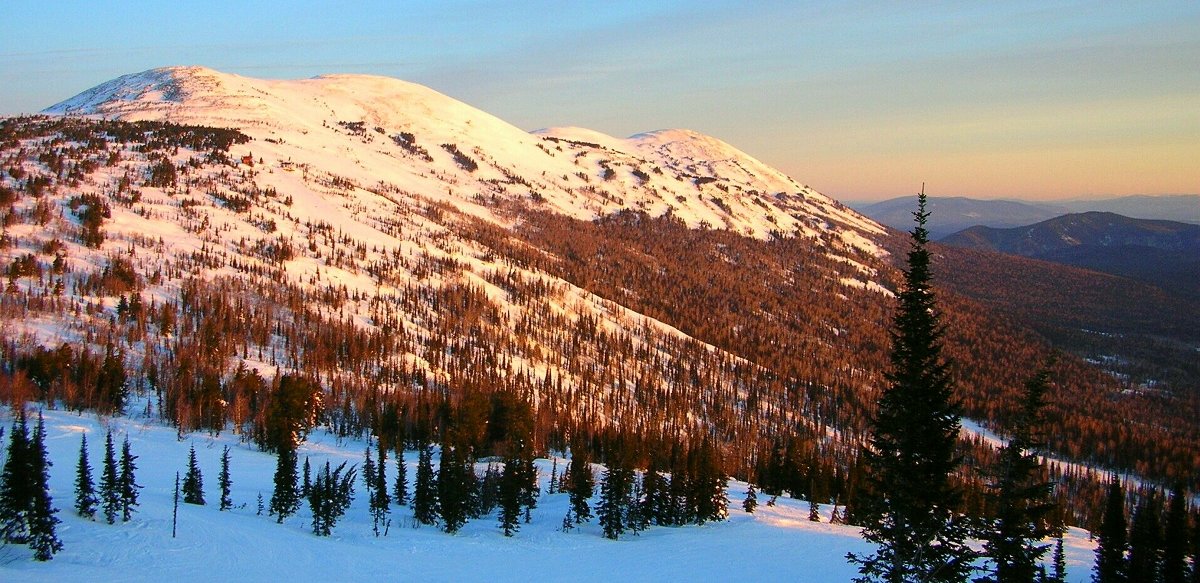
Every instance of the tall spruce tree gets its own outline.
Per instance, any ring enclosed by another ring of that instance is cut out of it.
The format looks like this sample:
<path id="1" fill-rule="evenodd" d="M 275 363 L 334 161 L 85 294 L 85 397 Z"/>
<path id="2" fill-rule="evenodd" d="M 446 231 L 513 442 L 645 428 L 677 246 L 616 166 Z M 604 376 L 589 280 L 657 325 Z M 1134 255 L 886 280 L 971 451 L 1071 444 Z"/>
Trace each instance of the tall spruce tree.
<path id="1" fill-rule="evenodd" d="M 1098 583 L 1126 583 L 1127 561 L 1126 557 L 1127 541 L 1125 510 L 1125 497 L 1120 482 L 1114 478 L 1110 485 L 1105 504 L 1105 509 L 1097 539 L 1098 543 L 1095 552 L 1096 557 L 1093 572 L 1093 582 Z"/>
<path id="2" fill-rule="evenodd" d="M 1172 492 L 1168 507 L 1163 540 L 1162 565 L 1161 575 L 1163 583 L 1187 583 L 1188 524 L 1188 520 L 1186 508 L 1186 495 L 1182 488 L 1176 487 Z"/>
<path id="3" fill-rule="evenodd" d="M 277 517 L 277 523 L 281 523 L 287 518 L 293 515 L 299 509 L 301 493 L 298 488 L 297 463 L 297 454 L 295 448 L 282 446 L 278 448 L 277 466 L 274 476 L 274 487 L 269 506 L 269 513 Z"/>
<path id="4" fill-rule="evenodd" d="M 620 455 L 608 455 L 608 466 L 603 478 L 600 489 L 600 499 L 597 506 L 597 517 L 606 538 L 617 540 L 629 526 L 628 516 L 632 501 L 635 476 L 633 470 L 628 467 Z"/>
<path id="5" fill-rule="evenodd" d="M 76 470 L 75 491 L 75 513 L 82 517 L 91 519 L 95 517 L 96 512 L 99 501 L 96 492 L 89 460 L 86 433 L 82 433 L 80 451 Z"/>
<path id="6" fill-rule="evenodd" d="M 412 500 L 412 506 L 415 520 L 420 524 L 431 525 L 436 524 L 439 515 L 438 498 L 438 485 L 432 466 L 432 446 L 425 443 L 419 446 L 419 457 Z"/>
<path id="7" fill-rule="evenodd" d="M 454 534 L 466 523 L 475 504 L 476 479 L 473 469 L 473 462 L 466 447 L 443 443 L 437 475 L 437 498 L 443 528 L 447 533 Z"/>
<path id="8" fill-rule="evenodd" d="M 390 523 L 390 506 L 391 502 L 388 488 L 386 470 L 386 449 L 381 439 L 378 443 L 378 460 L 374 475 L 370 476 L 370 481 L 374 482 L 369 497 L 369 507 L 373 522 L 373 531 L 376 536 L 387 533 Z"/>
<path id="9" fill-rule="evenodd" d="M 1044 444 L 1041 436 L 1044 399 L 1049 387 L 1049 368 L 1044 368 L 1027 381 L 1019 411 L 1013 422 L 1011 438 L 999 452 L 999 458 L 989 494 L 996 508 L 996 517 L 982 533 L 985 553 L 994 564 L 995 572 L 979 581 L 1034 583 L 1038 578 L 1041 559 L 1051 547 L 1040 542 L 1057 531 L 1048 523 L 1047 516 L 1055 508 L 1051 498 L 1053 483 L 1044 480 L 1041 465 L 1036 453 Z"/>
<path id="10" fill-rule="evenodd" d="M 593 515 L 589 502 L 594 493 L 595 480 L 585 447 L 574 447 L 572 451 L 572 458 L 568 470 L 569 501 L 575 523 L 578 524 L 590 521 Z"/>
<path id="11" fill-rule="evenodd" d="M 1158 582 L 1162 550 L 1162 535 L 1159 518 L 1160 512 L 1159 506 L 1153 493 L 1149 493 L 1142 498 L 1135 511 L 1130 529 L 1127 580 L 1131 582 Z"/>
<path id="12" fill-rule="evenodd" d="M 29 546 L 34 552 L 35 561 L 49 561 L 57 551 L 62 550 L 62 544 L 56 535 L 56 525 L 62 522 L 55 515 L 58 510 L 54 508 L 49 489 L 49 468 L 52 464 L 45 446 L 45 431 L 43 417 L 39 411 L 38 422 L 35 430 L 31 454 L 32 503 L 29 514 Z"/>
<path id="13" fill-rule="evenodd" d="M 723 470 L 719 452 L 714 444 L 705 438 L 697 453 L 691 483 L 694 494 L 695 522 L 701 524 L 710 521 L 722 521 L 728 517 L 728 501 L 726 493 L 727 478 Z"/>
<path id="14" fill-rule="evenodd" d="M 662 472 L 659 462 L 656 458 L 650 465 L 643 477 L 642 486 L 642 515 L 647 524 L 653 524 L 663 526 L 668 525 L 671 516 L 670 501 L 670 485 L 666 477 Z M 751 493 L 749 491 L 747 500 L 750 500 Z M 753 504 L 757 504 L 756 497 Z"/>
<path id="15" fill-rule="evenodd" d="M 100 487 L 100 493 L 101 507 L 107 524 L 114 524 L 121 509 L 121 486 L 118 473 L 117 463 L 111 431 L 106 433 L 105 450 L 105 456 L 101 474 Z"/>
<path id="16" fill-rule="evenodd" d="M 24 410 L 18 407 L 11 431 L 9 444 L 2 474 L 0 474 L 0 542 L 8 544 L 23 544 L 29 541 L 30 514 L 35 496 L 33 474 L 34 465 L 31 458 L 34 454 L 33 447 Z"/>
<path id="17" fill-rule="evenodd" d="M 138 491 L 143 487 L 137 483 L 135 473 L 137 468 L 135 461 L 139 457 L 132 455 L 129 439 L 127 435 L 123 441 L 120 463 L 119 490 L 120 505 L 122 513 L 122 521 L 127 522 L 131 520 L 135 508 L 139 505 L 138 498 Z"/>
<path id="18" fill-rule="evenodd" d="M 201 505 L 205 504 L 203 492 L 203 478 L 196 457 L 194 446 L 192 446 L 189 451 L 188 467 L 183 478 L 182 487 L 183 501 L 188 504 Z"/>
<path id="19" fill-rule="evenodd" d="M 501 529 L 506 537 L 511 537 L 520 528 L 521 504 L 521 460 L 511 448 L 504 460 L 504 467 L 499 480 L 499 524 Z"/>
<path id="20" fill-rule="evenodd" d="M 376 478 L 375 463 L 371 451 L 371 446 L 369 440 L 364 452 L 363 475 L 364 487 L 367 489 L 368 497 L 372 496 Z"/>
<path id="21" fill-rule="evenodd" d="M 219 484 L 220 494 L 219 511 L 231 510 L 233 504 L 231 498 L 230 454 L 229 447 L 225 445 L 220 462 L 220 470 L 218 478 Z"/>
<path id="22" fill-rule="evenodd" d="M 303 467 L 302 482 L 300 489 L 301 498 L 307 498 L 310 494 L 312 482 L 312 475 L 309 457 L 306 455 Z"/>
<path id="23" fill-rule="evenodd" d="M 408 489 L 407 471 L 403 446 L 396 447 L 397 473 L 393 487 L 392 497 L 395 503 L 402 506 L 407 505 L 409 500 Z"/>
<path id="24" fill-rule="evenodd" d="M 903 284 L 891 332 L 890 368 L 887 374 L 888 385 L 880 398 L 868 445 L 863 453 L 870 481 L 870 508 L 863 520 L 863 537 L 878 547 L 872 555 L 847 554 L 848 559 L 859 565 L 859 582 L 886 581 L 964 582 L 973 568 L 974 551 L 967 545 L 968 521 L 956 512 L 962 496 L 950 479 L 960 462 L 954 451 L 960 428 L 960 407 L 954 398 L 949 365 L 942 352 L 943 328 L 931 286 L 930 253 L 928 249 L 926 197 L 921 190 Z"/>
<path id="25" fill-rule="evenodd" d="M 1052 561 L 1053 565 L 1053 571 L 1049 583 L 1066 583 L 1066 561 L 1064 549 L 1063 537 L 1061 531 L 1056 537 Z"/>
<path id="26" fill-rule="evenodd" d="M 691 484 L 691 477 L 685 462 L 681 461 L 673 465 L 669 482 L 663 517 L 665 525 L 679 526 L 692 522 L 695 516 L 694 509 L 690 502 L 692 489 Z"/>
<path id="27" fill-rule="evenodd" d="M 540 494 L 540 487 L 538 481 L 538 472 L 529 442 L 523 439 L 518 442 L 518 453 L 517 458 L 519 465 L 519 471 L 516 477 L 518 481 L 520 506 L 523 512 L 524 520 L 528 524 L 531 520 L 531 512 L 537 505 L 537 501 Z"/>

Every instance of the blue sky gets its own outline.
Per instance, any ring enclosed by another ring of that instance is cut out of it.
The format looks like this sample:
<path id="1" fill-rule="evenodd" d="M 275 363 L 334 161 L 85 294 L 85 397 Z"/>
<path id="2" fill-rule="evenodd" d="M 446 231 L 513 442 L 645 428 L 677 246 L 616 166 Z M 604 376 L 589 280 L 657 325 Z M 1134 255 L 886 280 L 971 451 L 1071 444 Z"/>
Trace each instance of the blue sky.
<path id="1" fill-rule="evenodd" d="M 611 2 L 189 2 L 8 2 L 0 10 L 0 116 L 35 111 L 117 76 L 165 65 L 197 64 L 252 77 L 297 78 L 337 72 L 382 74 L 425 84 L 528 129 L 573 124 L 619 136 L 668 127 L 686 127 L 719 137 L 831 195 L 844 199 L 875 199 L 911 193 L 926 181 L 932 194 L 984 197 L 1065 198 L 1137 193 L 1200 192 L 1200 2 Z"/>

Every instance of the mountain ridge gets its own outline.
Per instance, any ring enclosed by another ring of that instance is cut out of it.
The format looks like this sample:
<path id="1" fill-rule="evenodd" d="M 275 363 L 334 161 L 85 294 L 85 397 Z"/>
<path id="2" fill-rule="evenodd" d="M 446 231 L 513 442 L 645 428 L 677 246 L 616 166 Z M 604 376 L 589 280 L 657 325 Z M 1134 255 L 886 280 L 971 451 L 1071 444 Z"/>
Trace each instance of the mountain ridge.
<path id="1" fill-rule="evenodd" d="M 343 168 L 349 177 L 372 181 L 372 171 L 388 168 L 419 175 L 427 163 L 409 164 L 372 143 L 407 134 L 421 140 L 417 156 L 444 158 L 438 144 L 462 146 L 465 157 L 438 170 L 453 174 L 458 183 L 481 180 L 512 183 L 561 212 L 586 219 L 628 208 L 659 214 L 671 212 L 695 227 L 729 228 L 761 238 L 796 233 L 815 238 L 824 233 L 836 234 L 848 244 L 869 252 L 879 252 L 868 236 L 883 233 L 879 225 L 718 139 L 687 130 L 660 130 L 636 135 L 621 142 L 629 146 L 617 152 L 583 141 L 558 141 L 552 148 L 545 138 L 558 138 L 524 131 L 489 114 L 423 86 L 385 77 L 357 75 L 327 75 L 301 80 L 258 80 L 199 67 L 167 67 L 126 75 L 47 108 L 44 112 L 59 115 L 89 115 L 129 121 L 153 120 L 235 127 L 263 141 L 257 155 L 270 154 L 277 160 L 327 158 L 328 143 L 318 144 L 311 136 L 331 140 L 330 131 L 347 130 L 360 140 L 340 140 L 339 148 L 359 161 L 358 169 Z M 456 205 L 472 207 L 471 198 L 453 184 L 432 188 L 438 181 L 417 180 L 422 191 L 449 189 Z M 603 185 L 611 181 L 638 197 L 620 196 Z M 486 151 L 490 159 L 480 166 L 470 150 Z M 696 154 L 719 152 L 720 160 L 696 160 Z M 463 163 L 476 167 L 463 173 Z"/>
<path id="2" fill-rule="evenodd" d="M 1093 211 L 1067 214 L 1030 225 L 1005 229 L 978 226 L 969 228 L 941 239 L 942 243 L 955 246 L 1013 254 L 1081 267 L 1141 280 L 1194 297 L 1200 297 L 1200 245 L 1200 225 L 1162 220 L 1135 219 L 1113 213 Z"/>
<path id="3" fill-rule="evenodd" d="M 1015 198 L 1005 199 L 977 199 L 959 196 L 929 197 L 929 203 L 932 213 L 929 227 L 932 238 L 937 240 L 976 225 L 998 228 L 1008 228 L 1028 225 L 1066 214 L 1089 212 L 1110 212 L 1133 218 L 1152 220 L 1168 220 L 1200 224 L 1200 195 L 1191 194 L 1165 195 L 1134 195 L 1102 199 L 1035 201 Z M 906 230 L 911 222 L 911 197 L 897 197 L 877 202 L 850 203 L 851 207 L 876 220 L 893 228 Z"/>

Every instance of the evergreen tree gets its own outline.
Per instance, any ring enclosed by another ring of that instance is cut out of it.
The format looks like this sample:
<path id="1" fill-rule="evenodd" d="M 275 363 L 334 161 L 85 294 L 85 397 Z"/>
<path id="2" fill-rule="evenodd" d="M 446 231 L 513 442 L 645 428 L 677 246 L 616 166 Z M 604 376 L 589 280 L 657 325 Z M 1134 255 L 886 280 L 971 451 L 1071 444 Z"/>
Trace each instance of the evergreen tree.
<path id="1" fill-rule="evenodd" d="M 1041 559 L 1051 546 L 1039 543 L 1054 532 L 1047 522 L 1047 516 L 1054 506 L 1051 500 L 1053 484 L 1042 479 L 1042 467 L 1035 451 L 1045 446 L 1038 434 L 1043 424 L 1041 412 L 1044 405 L 1044 396 L 1049 387 L 1049 369 L 1042 369 L 1026 383 L 1021 408 L 1013 423 L 1012 437 L 999 452 L 998 466 L 990 493 L 997 510 L 996 518 L 982 533 L 985 553 L 995 565 L 995 574 L 980 581 L 1015 582 L 1033 582 L 1037 580 Z"/>
<path id="2" fill-rule="evenodd" d="M 378 444 L 378 461 L 376 469 L 370 480 L 374 482 L 370 491 L 369 506 L 373 521 L 373 531 L 377 537 L 382 531 L 386 535 L 390 522 L 389 518 L 391 500 L 388 492 L 386 470 L 386 450 L 381 439 Z"/>
<path id="3" fill-rule="evenodd" d="M 300 491 L 302 498 L 307 498 L 310 494 L 312 482 L 310 462 L 308 456 L 306 456 L 303 468 L 303 472 L 302 485 Z"/>
<path id="4" fill-rule="evenodd" d="M 518 495 L 525 522 L 529 523 L 531 519 L 531 510 L 537 506 L 537 501 L 540 494 L 540 488 L 538 482 L 538 472 L 532 452 L 527 441 L 523 440 L 518 443 L 518 465 L 516 477 L 519 491 Z"/>
<path id="5" fill-rule="evenodd" d="M 102 399 L 107 410 L 116 414 L 122 414 L 128 397 L 128 385 L 124 365 L 124 355 L 110 343 L 106 347 L 104 360 L 96 384 L 97 392 Z"/>
<path id="6" fill-rule="evenodd" d="M 0 475 L 0 541 L 9 544 L 23 544 L 29 541 L 30 514 L 35 498 L 33 473 L 35 466 L 33 462 L 34 449 L 28 430 L 26 416 L 24 410 L 18 407 L 17 414 L 10 432 L 10 440 L 3 471 Z"/>
<path id="7" fill-rule="evenodd" d="M 743 502 L 743 510 L 748 513 L 753 513 L 757 507 L 758 503 L 757 499 L 757 495 L 754 484 L 752 482 L 748 487 L 746 496 Z"/>
<path id="8" fill-rule="evenodd" d="M 727 479 L 722 469 L 718 449 L 706 438 L 696 454 L 696 462 L 690 481 L 692 492 L 691 498 L 696 502 L 690 505 L 694 508 L 693 515 L 696 523 L 702 524 L 708 521 L 721 521 L 727 517 L 728 500 L 726 494 Z"/>
<path id="9" fill-rule="evenodd" d="M 1173 490 L 1169 501 L 1163 540 L 1161 576 L 1163 583 L 1186 583 L 1187 579 L 1188 530 L 1185 494 L 1180 487 Z"/>
<path id="10" fill-rule="evenodd" d="M 918 207 L 899 304 L 890 333 L 892 345 L 887 387 L 880 398 L 865 456 L 871 483 L 870 510 L 864 518 L 863 538 L 877 546 L 875 553 L 864 557 L 850 552 L 847 557 L 859 566 L 860 581 L 964 581 L 973 568 L 974 553 L 966 543 L 969 532 L 967 520 L 956 512 L 962 494 L 949 480 L 960 462 L 954 452 L 960 429 L 960 410 L 954 398 L 948 363 L 942 355 L 943 330 L 931 285 L 930 253 L 926 247 L 928 242 L 926 198 L 923 192 L 918 196 Z"/>
<path id="11" fill-rule="evenodd" d="M 491 513 L 496 508 L 499 503 L 501 492 L 501 472 L 495 463 L 489 463 L 481 482 L 478 500 L 478 505 L 473 517 L 480 518 Z"/>
<path id="12" fill-rule="evenodd" d="M 672 471 L 668 487 L 667 497 L 663 515 L 663 524 L 677 526 L 691 523 L 695 518 L 694 508 L 690 502 L 692 495 L 691 480 L 685 463 L 677 463 Z"/>
<path id="13" fill-rule="evenodd" d="M 629 529 L 635 533 L 645 530 L 649 526 L 651 518 L 648 512 L 649 508 L 644 499 L 644 491 L 642 482 L 637 471 L 631 469 L 631 479 L 632 483 L 631 494 L 628 507 L 626 514 L 626 523 Z"/>
<path id="14" fill-rule="evenodd" d="M 277 517 L 277 523 L 281 523 L 287 518 L 293 515 L 299 509 L 301 492 L 297 489 L 297 454 L 294 448 L 287 447 L 278 448 L 277 466 L 274 476 L 274 487 L 269 508 L 270 514 Z M 312 495 L 312 487 L 310 486 L 310 500 Z"/>
<path id="15" fill-rule="evenodd" d="M 139 505 L 138 500 L 138 490 L 143 487 L 136 482 L 135 472 L 137 468 L 135 461 L 139 456 L 132 455 L 130 443 L 127 435 L 123 441 L 120 463 L 119 488 L 119 496 L 123 522 L 130 521 L 135 508 Z"/>
<path id="16" fill-rule="evenodd" d="M 312 485 L 308 499 L 312 517 L 313 532 L 318 536 L 330 536 L 333 529 L 353 501 L 355 480 L 357 470 L 353 467 L 346 469 L 346 462 L 342 462 L 335 470 L 331 471 L 330 465 L 328 461 L 318 473 Z"/>
<path id="17" fill-rule="evenodd" d="M 62 544 L 56 535 L 56 525 L 62 521 L 54 516 L 57 512 L 53 505 L 49 490 L 49 468 L 52 464 L 45 447 L 45 436 L 44 421 L 40 412 L 35 431 L 31 454 L 32 503 L 29 513 L 29 546 L 34 552 L 34 560 L 43 561 L 50 560 L 54 554 L 62 549 Z"/>
<path id="18" fill-rule="evenodd" d="M 201 472 L 198 465 L 195 453 L 194 446 L 191 446 L 189 453 L 188 467 L 183 478 L 182 487 L 183 501 L 188 504 L 201 505 L 205 504 L 203 492 L 203 481 Z"/>
<path id="19" fill-rule="evenodd" d="M 670 503 L 670 485 L 663 473 L 659 469 L 657 461 L 654 461 L 643 477 L 642 486 L 642 514 L 644 521 L 657 525 L 668 525 L 671 514 Z"/>
<path id="20" fill-rule="evenodd" d="M 392 497 L 396 504 L 403 506 L 408 503 L 408 492 L 407 471 L 404 456 L 404 447 L 397 447 L 396 451 L 397 463 L 397 475 L 394 483 Z"/>
<path id="21" fill-rule="evenodd" d="M 1098 538 L 1098 544 L 1095 551 L 1096 557 L 1093 572 L 1093 582 L 1098 583 L 1122 583 L 1126 581 L 1127 566 L 1126 555 L 1127 544 L 1126 524 L 1124 504 L 1125 498 L 1123 490 L 1118 480 L 1114 478 L 1110 485 Z"/>
<path id="22" fill-rule="evenodd" d="M 219 510 L 224 511 L 232 509 L 231 490 L 230 463 L 230 451 L 228 446 L 225 446 L 221 457 L 219 477 L 220 499 Z"/>
<path id="23" fill-rule="evenodd" d="M 437 497 L 443 529 L 448 533 L 454 534 L 465 524 L 474 505 L 476 481 L 472 467 L 473 462 L 464 447 L 443 443 L 437 475 Z"/>
<path id="24" fill-rule="evenodd" d="M 375 463 L 372 457 L 371 448 L 369 440 L 364 452 L 363 476 L 364 485 L 368 494 L 368 499 L 373 493 L 373 489 L 375 485 L 376 475 Z"/>
<path id="25" fill-rule="evenodd" d="M 608 466 L 602 481 L 600 491 L 600 498 L 597 508 L 597 516 L 605 537 L 615 540 L 630 526 L 628 522 L 628 514 L 632 500 L 632 493 L 634 478 L 633 471 L 627 467 L 618 455 L 609 455 Z"/>
<path id="26" fill-rule="evenodd" d="M 504 468 L 499 481 L 499 524 L 505 536 L 510 537 L 519 529 L 522 506 L 521 501 L 522 479 L 521 474 L 520 459 L 511 451 L 504 461 Z"/>
<path id="27" fill-rule="evenodd" d="M 437 481 L 432 468 L 432 445 L 422 443 L 419 447 L 419 459 L 415 479 L 415 484 L 412 502 L 414 517 L 418 523 L 428 525 L 436 524 L 439 513 Z"/>
<path id="28" fill-rule="evenodd" d="M 121 489 L 111 431 L 106 433 L 105 452 L 105 457 L 100 480 L 100 500 L 105 518 L 108 524 L 114 523 L 121 509 Z"/>
<path id="29" fill-rule="evenodd" d="M 570 532 L 575 526 L 575 522 L 571 506 L 569 505 L 562 521 L 560 530 L 563 532 Z"/>
<path id="30" fill-rule="evenodd" d="M 1060 532 L 1056 537 L 1053 555 L 1053 574 L 1049 583 L 1066 583 L 1066 562 L 1062 535 Z"/>
<path id="31" fill-rule="evenodd" d="M 587 522 L 593 517 L 589 502 L 594 493 L 595 482 L 590 462 L 589 462 L 584 448 L 572 448 L 572 459 L 568 468 L 569 498 L 570 505 L 576 524 Z"/>
<path id="32" fill-rule="evenodd" d="M 86 433 L 82 433 L 80 452 L 77 466 L 75 486 L 75 510 L 78 516 L 91 519 L 95 517 L 97 506 L 99 502 L 92 477 L 91 468 L 88 458 L 88 453 Z"/>
<path id="33" fill-rule="evenodd" d="M 809 501 L 809 513 L 808 520 L 814 522 L 820 522 L 819 505 L 815 500 L 811 499 Z"/>
<path id="34" fill-rule="evenodd" d="M 1127 580 L 1131 582 L 1153 582 L 1158 580 L 1162 549 L 1162 535 L 1159 518 L 1160 510 L 1152 492 L 1141 499 L 1133 516 L 1129 540 L 1129 554 Z"/>

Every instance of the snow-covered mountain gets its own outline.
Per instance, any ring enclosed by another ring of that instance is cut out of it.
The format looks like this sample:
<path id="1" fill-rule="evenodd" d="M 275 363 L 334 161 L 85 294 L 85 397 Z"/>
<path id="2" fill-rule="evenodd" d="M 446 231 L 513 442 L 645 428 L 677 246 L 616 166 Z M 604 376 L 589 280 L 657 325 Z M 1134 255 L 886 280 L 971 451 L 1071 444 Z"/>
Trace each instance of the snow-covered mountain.
<path id="1" fill-rule="evenodd" d="M 483 372 L 520 384 L 561 418 L 593 427 L 641 425 L 672 433 L 735 423 L 787 427 L 840 413 L 821 404 L 870 387 L 873 373 L 842 374 L 847 346 L 881 345 L 857 315 L 889 297 L 895 271 L 885 262 L 882 227 L 720 140 L 685 130 L 661 130 L 621 139 L 578 128 L 550 128 L 531 133 L 425 87 L 379 76 L 335 75 L 293 81 L 259 80 L 196 67 L 171 67 L 120 77 L 47 109 L 48 118 L 6 121 L 5 159 L 16 172 L 0 179 L 14 203 L 2 260 L 16 264 L 9 292 L 36 297 L 59 295 L 89 309 L 78 317 L 57 306 L 5 325 L 30 350 L 69 343 L 98 353 L 114 342 L 133 372 L 189 369 L 188 356 L 203 353 L 208 376 L 228 393 L 238 370 L 256 370 L 268 380 L 299 369 L 336 394 L 353 426 L 370 420 L 354 412 L 381 393 L 401 407 L 425 398 L 415 384 L 452 401 Z M 167 376 L 168 419 L 194 429 L 205 425 L 190 374 Z M 221 333 L 198 337 L 213 304 L 258 306 L 265 324 L 233 307 Z M 253 422 L 242 409 L 255 399 L 225 394 L 218 415 L 235 424 Z M 794 384 L 829 385 L 838 388 L 815 393 L 796 406 L 780 407 Z M 136 331 L 113 335 L 111 324 L 130 325 L 127 302 L 152 307 Z M 673 370 L 696 370 L 711 378 L 681 391 Z M 625 241 L 610 239 L 639 216 L 651 221 Z M 155 321 L 159 305 L 194 322 Z M 369 355 L 319 346 L 372 344 Z M 728 314 L 720 324 L 702 309 L 698 301 Z M 794 364 L 800 355 L 829 365 L 802 369 Z M 736 438 L 743 448 L 762 438 L 756 430 Z M 655 251 L 644 240 L 671 231 Z M 759 336 L 779 345 L 766 351 Z"/>
<path id="2" fill-rule="evenodd" d="M 762 238 L 772 234 L 834 235 L 855 248 L 878 253 L 870 238 L 883 232 L 878 225 L 716 138 L 685 130 L 663 130 L 617 139 L 590 130 L 552 128 L 530 134 L 491 115 L 425 87 L 390 78 L 362 75 L 329 75 L 303 80 L 259 80 L 197 67 L 167 67 L 121 77 L 46 109 L 46 113 L 97 116 L 128 121 L 147 120 L 236 128 L 257 139 L 252 154 L 272 167 L 287 161 L 309 165 L 367 184 L 383 183 L 445 200 L 459 207 L 472 207 L 480 195 L 536 199 L 555 211 L 586 219 L 625 209 L 641 209 L 655 216 L 670 212 L 694 227 L 704 225 Z M 460 158 L 442 144 L 454 145 L 462 154 Z"/>

